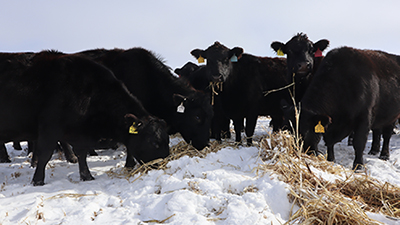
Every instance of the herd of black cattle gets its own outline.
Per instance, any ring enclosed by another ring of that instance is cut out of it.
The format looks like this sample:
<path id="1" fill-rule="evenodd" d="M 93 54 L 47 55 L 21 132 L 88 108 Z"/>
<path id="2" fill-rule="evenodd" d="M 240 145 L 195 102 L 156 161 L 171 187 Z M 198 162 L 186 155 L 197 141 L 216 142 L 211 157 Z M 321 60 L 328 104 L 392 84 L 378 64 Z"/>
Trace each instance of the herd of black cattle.
<path id="1" fill-rule="evenodd" d="M 196 49 L 190 53 L 202 63 L 206 58 L 206 64 L 200 66 L 190 62 L 175 71 L 179 78 L 154 54 L 141 48 L 105 50 L 99 49 L 70 54 L 53 51 L 45 51 L 37 53 L 0 53 L 0 117 L 0 162 L 10 162 L 4 143 L 11 141 L 28 141 L 28 145 L 34 156 L 32 160 L 36 168 L 32 181 L 33 185 L 43 185 L 46 165 L 50 159 L 55 148 L 62 148 L 70 161 L 78 161 L 81 180 L 93 180 L 86 161 L 88 151 L 99 148 L 110 147 L 119 142 L 127 147 L 126 168 L 134 167 L 136 162 L 145 163 L 158 158 L 169 156 L 169 134 L 180 133 L 186 142 L 191 143 L 196 149 L 202 149 L 208 145 L 210 137 L 219 141 L 230 136 L 229 123 L 233 121 L 236 142 L 241 142 L 241 132 L 244 126 L 247 144 L 251 146 L 258 115 L 270 116 L 273 130 L 287 129 L 292 130 L 296 123 L 304 142 L 304 149 L 313 154 L 319 154 L 317 146 L 322 136 L 327 146 L 327 160 L 334 161 L 333 145 L 351 134 L 355 151 L 354 169 L 363 169 L 363 154 L 369 131 L 373 130 L 373 142 L 370 154 L 380 154 L 380 159 L 389 160 L 389 143 L 395 122 L 400 116 L 400 93 L 400 70 L 400 57 L 380 51 L 362 50 L 346 47 L 331 50 L 323 57 L 322 52 L 329 46 L 329 41 L 324 39 L 314 43 L 304 34 L 299 33 L 286 43 L 274 42 L 270 46 L 280 55 L 287 55 L 286 58 L 259 57 L 244 53 L 240 46 L 230 49 L 217 42 L 204 50 Z M 295 111 L 300 112 L 300 120 L 295 122 Z M 382 134 L 384 141 L 380 152 L 380 138 Z"/>

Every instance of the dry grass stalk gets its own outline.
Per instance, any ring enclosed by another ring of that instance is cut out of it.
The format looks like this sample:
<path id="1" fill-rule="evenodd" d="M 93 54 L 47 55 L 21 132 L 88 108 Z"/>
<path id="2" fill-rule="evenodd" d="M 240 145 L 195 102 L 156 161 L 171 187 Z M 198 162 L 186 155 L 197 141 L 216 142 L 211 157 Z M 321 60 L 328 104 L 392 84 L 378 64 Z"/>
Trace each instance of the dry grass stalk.
<path id="1" fill-rule="evenodd" d="M 158 223 L 162 224 L 166 222 L 166 221 L 170 219 L 174 216 L 176 215 L 174 214 L 172 215 L 167 218 L 163 220 L 154 220 L 142 221 L 145 223 Z"/>
<path id="2" fill-rule="evenodd" d="M 58 194 L 54 196 L 47 198 L 44 200 L 48 200 L 64 198 L 70 197 L 68 198 L 78 198 L 88 196 L 96 196 L 99 194 L 85 194 L 69 193 L 60 193 L 62 194 Z"/>
<path id="3" fill-rule="evenodd" d="M 366 175 L 360 174 L 356 174 L 351 171 L 327 161 L 322 157 L 314 157 L 300 152 L 294 137 L 285 132 L 273 134 L 261 141 L 261 158 L 269 163 L 260 166 L 258 171 L 271 171 L 279 175 L 279 178 L 290 185 L 290 192 L 289 197 L 301 208 L 291 216 L 290 223 L 315 224 L 381 224 L 369 218 L 364 211 L 379 212 L 388 216 L 400 218 L 400 189 L 393 185 L 386 183 L 384 184 Z M 335 181 L 330 181 L 315 173 L 315 169 L 338 177 Z"/>

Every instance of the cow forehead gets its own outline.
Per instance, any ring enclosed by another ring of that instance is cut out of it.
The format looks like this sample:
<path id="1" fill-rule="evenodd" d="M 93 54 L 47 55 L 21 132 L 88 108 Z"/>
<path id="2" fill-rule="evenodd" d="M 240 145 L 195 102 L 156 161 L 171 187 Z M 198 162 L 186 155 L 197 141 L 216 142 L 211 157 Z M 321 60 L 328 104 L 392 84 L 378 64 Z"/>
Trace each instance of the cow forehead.
<path id="1" fill-rule="evenodd" d="M 230 49 L 223 45 L 217 42 L 215 43 L 206 49 L 207 55 L 208 56 L 212 56 L 210 55 L 216 56 L 220 56 L 224 55 L 228 53 Z"/>
<path id="2" fill-rule="evenodd" d="M 286 50 L 297 51 L 307 51 L 308 49 L 312 48 L 313 44 L 311 41 L 302 39 L 300 40 L 296 39 L 289 41 L 286 45 Z"/>

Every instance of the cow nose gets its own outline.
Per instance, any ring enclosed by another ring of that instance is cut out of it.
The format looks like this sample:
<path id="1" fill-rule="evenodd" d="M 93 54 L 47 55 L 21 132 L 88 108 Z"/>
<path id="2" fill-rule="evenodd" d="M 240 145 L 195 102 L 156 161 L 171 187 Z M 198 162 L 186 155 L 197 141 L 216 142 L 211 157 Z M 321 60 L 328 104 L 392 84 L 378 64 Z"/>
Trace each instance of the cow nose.
<path id="1" fill-rule="evenodd" d="M 297 67 L 297 71 L 300 72 L 306 72 L 310 70 L 311 68 L 311 63 L 309 62 L 300 62 L 302 63 L 298 63 Z"/>
<path id="2" fill-rule="evenodd" d="M 216 81 L 222 81 L 222 75 L 220 74 L 216 75 L 213 75 L 213 80 Z"/>

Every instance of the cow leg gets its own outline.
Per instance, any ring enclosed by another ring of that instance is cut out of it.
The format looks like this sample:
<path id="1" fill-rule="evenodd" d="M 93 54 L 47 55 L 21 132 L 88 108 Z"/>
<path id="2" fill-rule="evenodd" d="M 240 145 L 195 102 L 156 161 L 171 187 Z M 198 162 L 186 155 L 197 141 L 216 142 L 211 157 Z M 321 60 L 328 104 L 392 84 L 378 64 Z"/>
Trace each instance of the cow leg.
<path id="1" fill-rule="evenodd" d="M 135 167 L 136 163 L 132 154 L 131 155 L 129 149 L 127 149 L 127 154 L 125 168 L 126 168 L 130 169 Z"/>
<path id="2" fill-rule="evenodd" d="M 334 145 L 330 145 L 328 146 L 327 147 L 327 160 L 332 162 L 335 161 L 334 150 Z"/>
<path id="3" fill-rule="evenodd" d="M 256 126 L 257 120 L 258 115 L 251 115 L 246 118 L 246 125 L 245 130 L 246 134 L 247 146 L 250 146 L 254 143 L 252 143 L 254 131 Z"/>
<path id="4" fill-rule="evenodd" d="M 372 132 L 373 132 L 373 136 L 372 145 L 370 151 L 369 150 L 368 154 L 373 155 L 377 155 L 379 153 L 380 149 L 381 130 L 379 129 L 373 129 Z"/>
<path id="5" fill-rule="evenodd" d="M 235 132 L 235 140 L 237 143 L 241 143 L 241 132 L 243 127 L 244 119 L 245 118 L 234 118 L 233 121 Z"/>
<path id="6" fill-rule="evenodd" d="M 211 126 L 211 132 L 210 136 L 211 138 L 215 138 L 218 142 L 221 142 L 221 131 L 220 124 L 217 117 L 216 118 L 216 114 L 212 119 Z"/>
<path id="7" fill-rule="evenodd" d="M 77 152 L 79 167 L 80 179 L 83 181 L 93 180 L 95 179 L 91 174 L 88 167 L 86 157 L 87 159 L 87 152 L 85 149 L 81 149 L 79 148 L 80 149 L 75 149 L 76 154 Z"/>
<path id="8" fill-rule="evenodd" d="M 78 161 L 78 159 L 74 152 L 72 148 L 72 146 L 67 143 L 63 141 L 62 141 L 56 146 L 63 151 L 67 161 L 71 163 L 77 163 Z"/>
<path id="9" fill-rule="evenodd" d="M 211 129 L 210 138 L 214 138 L 218 141 L 221 141 L 221 136 L 217 134 L 220 132 L 218 132 L 219 126 L 217 120 L 218 119 L 214 116 L 212 119 L 211 124 Z"/>
<path id="10" fill-rule="evenodd" d="M 14 141 L 13 144 L 13 148 L 16 150 L 22 150 L 22 148 L 19 141 Z"/>
<path id="11" fill-rule="evenodd" d="M 0 163 L 9 163 L 12 161 L 9 158 L 9 156 L 6 148 L 4 142 L 0 142 Z"/>
<path id="12" fill-rule="evenodd" d="M 31 165 L 32 168 L 35 168 L 37 165 L 38 161 L 38 157 L 36 153 L 35 154 L 37 147 L 37 141 L 28 141 L 28 155 L 31 151 L 32 152 Z"/>
<path id="13" fill-rule="evenodd" d="M 276 116 L 271 115 L 271 120 L 273 128 L 273 132 L 277 132 L 281 129 L 282 129 L 283 124 L 283 120 L 282 116 L 278 115 Z"/>
<path id="14" fill-rule="evenodd" d="M 354 134 L 352 131 L 348 137 L 348 146 L 352 146 L 353 144 L 353 138 Z"/>
<path id="15" fill-rule="evenodd" d="M 353 165 L 353 170 L 359 170 L 363 169 L 364 163 L 363 158 L 363 154 L 368 137 L 369 127 L 368 129 L 368 124 L 365 120 L 364 124 L 362 121 L 360 127 L 354 131 L 354 138 L 353 147 L 355 151 L 355 159 Z"/>
<path id="16" fill-rule="evenodd" d="M 221 136 L 222 138 L 227 139 L 231 138 L 230 127 L 230 119 L 225 116 L 224 116 L 222 117 L 221 118 L 220 124 L 221 126 L 221 132 L 222 132 Z"/>
<path id="17" fill-rule="evenodd" d="M 392 135 L 394 126 L 394 124 L 389 125 L 391 126 L 384 127 L 382 131 L 383 137 L 383 141 L 382 150 L 380 155 L 379 158 L 383 160 L 389 160 L 390 153 L 389 152 L 389 147 L 390 139 Z"/>
<path id="18" fill-rule="evenodd" d="M 37 142 L 37 147 L 34 152 L 33 151 L 35 157 L 36 154 L 37 160 L 38 158 L 36 169 L 32 180 L 32 184 L 35 186 L 40 186 L 44 185 L 45 172 L 45 168 L 49 160 L 50 160 L 57 143 L 57 140 L 53 138 L 44 138 L 39 136 L 39 138 Z"/>

